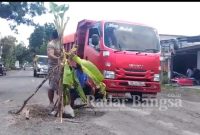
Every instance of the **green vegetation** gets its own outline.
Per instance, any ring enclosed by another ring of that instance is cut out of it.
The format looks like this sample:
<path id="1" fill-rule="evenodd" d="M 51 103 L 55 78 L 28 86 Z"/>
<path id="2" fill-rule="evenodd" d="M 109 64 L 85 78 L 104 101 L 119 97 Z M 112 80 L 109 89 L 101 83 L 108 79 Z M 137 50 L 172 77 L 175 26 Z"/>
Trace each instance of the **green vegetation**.
<path id="1" fill-rule="evenodd" d="M 14 24 L 10 24 L 10 28 L 16 32 L 17 34 L 17 30 L 16 26 L 22 24 L 30 25 L 35 26 L 37 26 L 38 25 L 33 22 L 33 17 L 36 16 L 42 15 L 42 14 L 46 13 L 46 9 L 43 4 L 43 2 L 0 2 L 0 17 L 7 20 L 10 20 L 14 22 Z"/>
<path id="2" fill-rule="evenodd" d="M 15 37 L 11 36 L 7 36 L 0 39 L 0 47 L 2 47 L 2 60 L 7 68 L 14 68 L 15 60 L 19 60 L 21 66 L 24 62 L 32 62 L 33 56 L 35 53 L 42 54 L 46 54 L 46 46 L 48 41 L 50 37 L 50 33 L 54 28 L 53 24 L 46 24 L 43 26 L 38 26 L 40 25 L 34 23 L 33 21 L 33 17 L 38 16 L 39 16 L 46 13 L 47 9 L 44 7 L 44 3 L 42 2 L 0 2 L 0 18 L 6 19 L 7 20 L 12 22 L 8 22 L 10 27 L 14 32 L 18 34 L 17 26 L 21 24 L 24 24 L 34 26 L 35 28 L 34 32 L 31 34 L 29 43 L 31 44 L 27 47 L 22 43 L 17 43 L 17 39 Z"/>
<path id="3" fill-rule="evenodd" d="M 2 60 L 5 65 L 8 69 L 13 69 L 14 67 L 15 61 L 18 60 L 19 60 L 20 64 L 24 63 L 26 61 L 31 61 L 30 54 L 29 56 L 30 52 L 29 49 L 25 47 L 22 43 L 17 44 L 16 41 L 17 41 L 15 37 L 12 36 L 8 36 L 3 38 L 0 40 L 0 46 L 2 46 Z"/>
<path id="4" fill-rule="evenodd" d="M 168 74 L 167 72 L 163 72 L 162 74 L 163 74 L 161 82 L 161 84 L 168 84 L 169 83 Z"/>
<path id="5" fill-rule="evenodd" d="M 48 23 L 47 25 L 47 23 L 43 26 L 37 26 L 34 31 L 30 36 L 29 41 L 29 45 L 30 51 L 36 54 L 41 55 L 46 55 L 47 53 L 47 45 L 51 37 L 51 34 L 55 28 L 53 24 L 52 23 Z"/>
<path id="6" fill-rule="evenodd" d="M 60 84 L 59 94 L 61 106 L 61 113 L 62 111 L 62 107 L 70 104 L 70 102 L 69 89 L 73 87 L 75 88 L 82 100 L 82 101 L 86 103 L 87 101 L 85 94 L 75 73 L 73 67 L 70 68 L 70 66 L 69 61 L 73 61 L 80 65 L 84 73 L 86 73 L 96 86 L 99 87 L 100 91 L 99 91 L 104 97 L 106 96 L 105 85 L 102 81 L 103 81 L 104 77 L 95 65 L 89 61 L 82 59 L 75 54 L 76 50 L 77 50 L 77 46 L 75 46 L 71 49 L 69 53 L 66 53 L 63 47 L 63 33 L 67 24 L 69 20 L 69 18 L 65 19 L 67 17 L 64 17 L 66 12 L 69 8 L 69 6 L 64 4 L 62 5 L 58 5 L 52 2 L 50 2 L 50 7 L 51 11 L 50 11 L 54 16 L 54 24 L 58 32 L 60 40 L 60 48 L 62 49 L 61 60 L 60 67 L 62 70 L 59 71 L 63 71 L 61 76 L 62 80 Z"/>

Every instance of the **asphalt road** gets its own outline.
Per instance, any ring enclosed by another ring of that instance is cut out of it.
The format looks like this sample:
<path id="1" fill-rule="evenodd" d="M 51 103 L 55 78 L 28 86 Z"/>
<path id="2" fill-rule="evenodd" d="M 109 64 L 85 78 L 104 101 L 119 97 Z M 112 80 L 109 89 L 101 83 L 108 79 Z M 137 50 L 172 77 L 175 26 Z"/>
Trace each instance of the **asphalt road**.
<path id="1" fill-rule="evenodd" d="M 27 108 L 31 108 L 30 112 L 31 116 L 29 120 L 26 120 L 22 113 L 21 115 L 14 115 L 7 112 L 9 111 L 19 109 L 23 102 L 35 89 L 44 78 L 34 78 L 31 71 L 20 71 L 11 71 L 7 73 L 7 76 L 0 76 L 0 135 L 56 135 L 66 134 L 71 135 L 116 135 L 167 135 L 200 135 L 200 95 L 198 91 L 195 93 L 191 93 L 191 91 L 186 91 L 182 89 L 161 92 L 155 100 L 154 98 L 154 104 L 144 104 L 144 106 L 130 102 L 122 105 L 116 102 L 112 104 L 106 105 L 96 102 L 92 103 L 96 106 L 96 115 L 92 109 L 82 109 L 76 110 L 76 118 L 74 119 L 75 123 L 64 120 L 63 123 L 59 123 L 60 118 L 56 118 L 47 115 L 45 111 L 48 105 L 47 91 L 48 87 L 48 83 L 46 83 L 28 104 Z"/>

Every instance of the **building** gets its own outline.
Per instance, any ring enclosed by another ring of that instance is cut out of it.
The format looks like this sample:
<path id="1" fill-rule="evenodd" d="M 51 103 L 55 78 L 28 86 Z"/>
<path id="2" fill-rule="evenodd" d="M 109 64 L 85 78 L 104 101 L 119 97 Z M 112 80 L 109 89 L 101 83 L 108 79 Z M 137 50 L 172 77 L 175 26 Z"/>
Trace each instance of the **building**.
<path id="1" fill-rule="evenodd" d="M 164 40 L 174 39 L 178 39 L 179 43 L 178 46 L 179 48 L 175 51 L 174 52 L 174 47 L 172 43 L 170 42 L 163 45 L 163 43 L 161 49 L 162 47 L 161 53 L 162 51 L 162 57 L 163 55 L 165 59 L 163 60 L 162 65 L 163 71 L 165 71 L 169 73 L 168 77 L 171 78 L 170 74 L 171 76 L 172 71 L 175 71 L 182 74 L 186 74 L 187 69 L 190 68 L 196 68 L 200 69 L 200 36 L 193 36 L 191 37 L 183 35 L 174 35 L 160 34 L 160 38 L 161 42 Z M 170 55 L 173 53 L 174 53 L 174 55 Z"/>

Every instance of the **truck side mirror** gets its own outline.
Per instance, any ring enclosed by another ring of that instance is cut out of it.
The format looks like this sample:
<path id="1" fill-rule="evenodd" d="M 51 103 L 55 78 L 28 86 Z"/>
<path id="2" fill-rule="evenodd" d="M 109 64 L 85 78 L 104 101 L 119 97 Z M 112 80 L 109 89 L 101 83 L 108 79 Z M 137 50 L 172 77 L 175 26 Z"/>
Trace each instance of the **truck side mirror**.
<path id="1" fill-rule="evenodd" d="M 92 43 L 95 47 L 96 46 L 98 45 L 100 40 L 98 35 L 97 34 L 93 34 L 91 38 L 92 38 Z"/>

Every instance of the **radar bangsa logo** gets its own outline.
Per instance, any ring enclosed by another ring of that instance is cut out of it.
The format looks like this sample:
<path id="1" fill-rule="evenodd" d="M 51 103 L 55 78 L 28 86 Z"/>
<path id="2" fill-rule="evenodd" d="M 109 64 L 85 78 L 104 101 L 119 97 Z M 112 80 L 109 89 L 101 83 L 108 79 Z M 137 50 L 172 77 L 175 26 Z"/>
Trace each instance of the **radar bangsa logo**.
<path id="1" fill-rule="evenodd" d="M 142 98 L 141 96 L 135 95 L 137 96 L 132 96 L 133 102 L 132 106 L 138 108 L 136 107 L 149 108 L 156 108 L 161 111 L 165 111 L 169 109 L 170 108 L 176 108 L 183 107 L 183 103 L 181 98 L 179 97 L 173 98 L 169 97 L 155 98 Z"/>
<path id="2" fill-rule="evenodd" d="M 131 110 L 131 108 L 152 108 L 157 109 L 161 111 L 165 111 L 170 108 L 174 108 L 183 107 L 182 103 L 182 99 L 179 97 L 173 98 L 169 97 L 165 98 L 146 98 L 137 95 L 133 95 L 130 103 L 130 99 L 126 98 L 114 98 L 111 96 L 105 99 L 95 99 L 95 97 L 91 95 L 89 96 L 87 96 L 88 102 L 90 104 L 97 109 L 113 111 L 112 110 L 121 110 L 125 111 L 127 110 Z"/>

